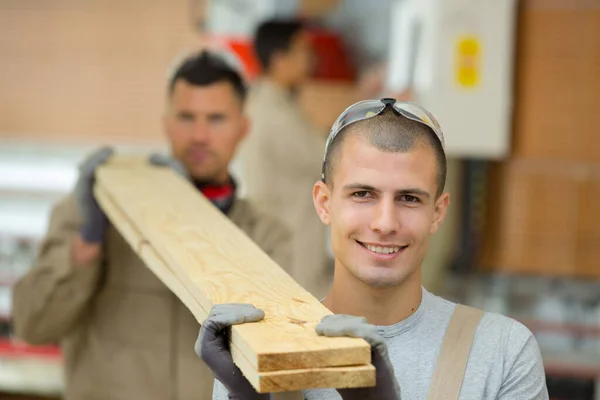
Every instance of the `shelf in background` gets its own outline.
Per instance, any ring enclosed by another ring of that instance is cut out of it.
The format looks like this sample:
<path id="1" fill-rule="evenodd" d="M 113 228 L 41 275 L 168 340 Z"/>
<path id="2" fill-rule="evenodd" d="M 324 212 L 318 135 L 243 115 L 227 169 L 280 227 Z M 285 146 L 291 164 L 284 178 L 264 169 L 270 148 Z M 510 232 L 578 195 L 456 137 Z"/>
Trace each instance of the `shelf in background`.
<path id="1" fill-rule="evenodd" d="M 0 338 L 0 358 L 33 358 L 38 359 L 42 358 L 47 360 L 62 361 L 62 354 L 58 345 L 38 346 L 34 346 L 28 345 L 19 340 L 4 338 Z"/>
<path id="2" fill-rule="evenodd" d="M 0 338 L 0 391 L 14 393 L 51 396 L 60 396 L 64 391 L 63 370 L 63 362 L 62 355 L 58 346 L 30 346 L 18 341 L 4 338 Z"/>

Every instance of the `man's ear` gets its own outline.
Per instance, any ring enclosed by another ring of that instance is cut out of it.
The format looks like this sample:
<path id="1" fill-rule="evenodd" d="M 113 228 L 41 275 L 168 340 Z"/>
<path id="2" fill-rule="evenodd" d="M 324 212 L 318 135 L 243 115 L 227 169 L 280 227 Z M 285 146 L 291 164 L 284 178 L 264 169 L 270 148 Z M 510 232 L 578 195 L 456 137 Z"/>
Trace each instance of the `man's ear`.
<path id="1" fill-rule="evenodd" d="M 331 197 L 331 192 L 329 187 L 322 181 L 319 181 L 315 183 L 313 190 L 313 200 L 315 208 L 319 217 L 324 224 L 329 226 L 331 221 L 330 212 L 329 210 Z"/>
<path id="2" fill-rule="evenodd" d="M 430 228 L 430 234 L 436 233 L 446 216 L 448 206 L 450 202 L 450 197 L 449 193 L 444 193 L 436 200 L 435 207 L 432 222 Z"/>

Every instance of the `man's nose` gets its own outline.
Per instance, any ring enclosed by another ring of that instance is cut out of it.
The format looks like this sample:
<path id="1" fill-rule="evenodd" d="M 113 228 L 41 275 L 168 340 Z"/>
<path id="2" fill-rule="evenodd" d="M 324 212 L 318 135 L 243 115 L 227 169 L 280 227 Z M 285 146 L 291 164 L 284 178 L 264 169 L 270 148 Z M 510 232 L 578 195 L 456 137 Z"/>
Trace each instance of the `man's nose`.
<path id="1" fill-rule="evenodd" d="M 208 141 L 210 137 L 210 132 L 207 124 L 203 122 L 196 122 L 193 127 L 191 134 L 192 138 L 195 142 L 199 142 L 204 143 Z"/>
<path id="2" fill-rule="evenodd" d="M 376 232 L 382 235 L 390 235 L 398 232 L 400 223 L 398 215 L 396 211 L 396 206 L 394 200 L 382 200 L 375 206 L 375 214 L 373 217 L 371 224 L 371 229 Z"/>

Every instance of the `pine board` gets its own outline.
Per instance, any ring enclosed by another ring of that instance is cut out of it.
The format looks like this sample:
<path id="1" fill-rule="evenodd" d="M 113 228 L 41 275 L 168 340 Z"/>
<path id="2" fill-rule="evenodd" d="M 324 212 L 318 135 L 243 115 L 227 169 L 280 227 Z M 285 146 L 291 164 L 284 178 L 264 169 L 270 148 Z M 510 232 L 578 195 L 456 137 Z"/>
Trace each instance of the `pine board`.
<path id="1" fill-rule="evenodd" d="M 232 327 L 231 341 L 234 360 L 257 390 L 272 392 L 317 387 L 360 387 L 374 384 L 374 370 L 370 363 L 370 347 L 361 339 L 319 337 L 314 331 L 314 327 L 329 311 L 300 286 L 265 254 L 238 228 L 189 184 L 167 169 L 140 165 L 135 167 L 121 161 L 109 163 L 98 170 L 96 190 L 97 198 L 109 217 L 153 272 L 173 291 L 201 322 L 206 318 L 206 311 L 214 304 L 229 302 L 248 302 L 265 310 L 266 319 L 258 323 Z"/>

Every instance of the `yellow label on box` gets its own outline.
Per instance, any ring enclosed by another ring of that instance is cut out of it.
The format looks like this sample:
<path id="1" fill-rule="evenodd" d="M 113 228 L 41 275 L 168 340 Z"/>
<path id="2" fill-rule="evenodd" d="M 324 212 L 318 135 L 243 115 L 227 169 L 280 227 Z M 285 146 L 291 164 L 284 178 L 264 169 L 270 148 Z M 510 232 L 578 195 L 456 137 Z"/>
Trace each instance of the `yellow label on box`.
<path id="1" fill-rule="evenodd" d="M 470 88 L 477 86 L 480 80 L 480 73 L 481 68 L 480 64 L 481 56 L 481 45 L 477 37 L 473 36 L 463 36 L 457 41 L 456 50 L 457 58 L 456 78 L 459 85 L 463 87 Z"/>

